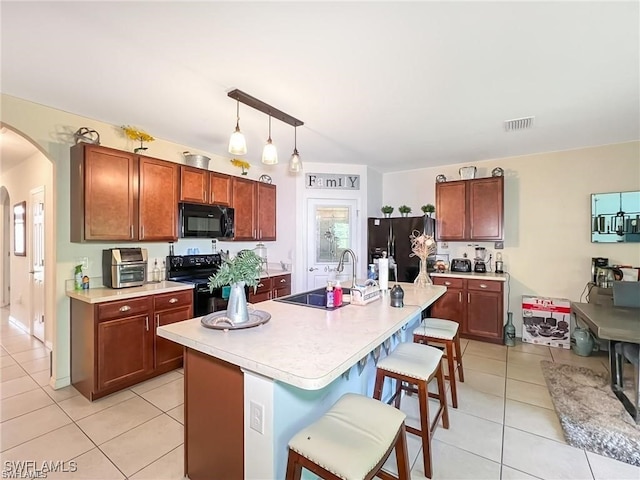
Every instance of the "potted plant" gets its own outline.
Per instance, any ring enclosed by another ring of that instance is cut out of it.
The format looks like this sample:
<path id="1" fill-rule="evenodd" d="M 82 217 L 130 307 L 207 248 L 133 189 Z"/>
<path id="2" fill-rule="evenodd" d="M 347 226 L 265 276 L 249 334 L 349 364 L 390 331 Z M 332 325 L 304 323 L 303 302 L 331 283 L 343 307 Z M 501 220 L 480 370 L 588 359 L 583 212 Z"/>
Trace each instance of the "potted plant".
<path id="1" fill-rule="evenodd" d="M 232 258 L 227 258 L 221 266 L 217 273 L 209 278 L 208 286 L 211 292 L 215 288 L 230 286 L 230 292 L 226 314 L 226 317 L 235 324 L 246 322 L 249 318 L 247 307 L 247 301 L 244 290 L 245 285 L 249 286 L 256 287 L 258 283 L 262 264 L 262 259 L 253 250 L 246 250 Z"/>
<path id="2" fill-rule="evenodd" d="M 431 214 L 435 212 L 435 206 L 432 204 L 426 204 L 421 207 L 421 210 L 430 217 L 431 217 Z"/>
<path id="3" fill-rule="evenodd" d="M 394 207 L 388 205 L 384 205 L 386 206 L 381 207 L 381 210 L 384 215 L 386 218 L 390 217 L 393 212 L 394 208 Z"/>
<path id="4" fill-rule="evenodd" d="M 406 205 L 401 205 L 398 209 L 401 214 L 403 217 L 407 217 L 408 215 L 411 211 L 411 207 L 410 207 Z"/>

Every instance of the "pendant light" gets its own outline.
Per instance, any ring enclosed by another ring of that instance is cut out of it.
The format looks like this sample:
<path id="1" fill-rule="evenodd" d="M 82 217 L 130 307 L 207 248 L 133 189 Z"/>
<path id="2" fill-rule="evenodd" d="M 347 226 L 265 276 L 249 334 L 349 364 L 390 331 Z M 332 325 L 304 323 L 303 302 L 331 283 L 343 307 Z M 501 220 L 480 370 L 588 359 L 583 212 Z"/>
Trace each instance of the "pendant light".
<path id="1" fill-rule="evenodd" d="M 275 146 L 272 142 L 271 135 L 271 115 L 269 115 L 269 134 L 267 142 L 264 147 L 262 155 L 262 163 L 269 165 L 274 165 L 278 163 L 277 151 Z"/>
<path id="2" fill-rule="evenodd" d="M 246 141 L 244 136 L 241 132 L 239 128 L 239 100 L 237 100 L 237 121 L 235 129 L 230 138 L 228 150 L 230 154 L 237 155 L 243 155 L 247 153 Z"/>
<path id="3" fill-rule="evenodd" d="M 289 162 L 289 171 L 293 173 L 299 173 L 302 169 L 302 163 L 300 159 L 299 154 L 297 150 L 297 125 L 294 128 L 294 150 Z"/>

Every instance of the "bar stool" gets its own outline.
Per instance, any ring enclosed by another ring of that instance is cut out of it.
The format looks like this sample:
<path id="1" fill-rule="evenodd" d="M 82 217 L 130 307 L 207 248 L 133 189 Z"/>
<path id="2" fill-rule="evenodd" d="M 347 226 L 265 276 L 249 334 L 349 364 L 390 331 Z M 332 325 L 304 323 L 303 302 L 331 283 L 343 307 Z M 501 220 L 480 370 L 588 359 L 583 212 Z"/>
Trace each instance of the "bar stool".
<path id="1" fill-rule="evenodd" d="M 410 480 L 410 472 L 404 420 L 407 416 L 399 410 L 376 400 L 360 395 L 348 393 L 342 396 L 330 409 L 327 413 L 314 423 L 300 431 L 290 440 L 286 476 L 286 480 L 300 480 L 303 467 L 328 480 L 370 479 L 377 475 L 385 479 Z M 398 478 L 381 469 L 383 465 L 395 448 Z"/>
<path id="2" fill-rule="evenodd" d="M 421 428 L 417 428 L 407 425 L 406 430 L 410 433 L 420 436 L 422 440 L 424 469 L 426 477 L 431 478 L 432 472 L 431 438 L 441 417 L 444 429 L 449 429 L 449 422 L 441 360 L 443 356 L 442 351 L 437 348 L 416 343 L 406 342 L 399 344 L 393 352 L 378 362 L 374 392 L 374 399 L 381 399 L 384 380 L 388 377 L 396 380 L 396 390 L 390 401 L 395 401 L 396 408 L 400 408 L 401 394 L 402 390 L 418 393 Z M 428 397 L 437 398 L 439 402 L 438 410 L 433 421 L 430 424 Z M 435 376 L 439 388 L 437 394 L 428 391 L 428 384 Z M 409 384 L 404 386 L 403 382 Z"/>
<path id="3" fill-rule="evenodd" d="M 447 359 L 448 373 L 444 378 L 450 382 L 451 390 L 452 405 L 455 409 L 458 407 L 454 360 L 456 363 L 460 382 L 464 382 L 464 375 L 462 363 L 462 354 L 460 345 L 459 330 L 459 325 L 456 321 L 434 318 L 425 318 L 422 324 L 415 329 L 413 333 L 413 341 L 417 343 L 427 344 L 430 342 L 441 343 L 445 343 L 446 353 L 445 358 Z"/>

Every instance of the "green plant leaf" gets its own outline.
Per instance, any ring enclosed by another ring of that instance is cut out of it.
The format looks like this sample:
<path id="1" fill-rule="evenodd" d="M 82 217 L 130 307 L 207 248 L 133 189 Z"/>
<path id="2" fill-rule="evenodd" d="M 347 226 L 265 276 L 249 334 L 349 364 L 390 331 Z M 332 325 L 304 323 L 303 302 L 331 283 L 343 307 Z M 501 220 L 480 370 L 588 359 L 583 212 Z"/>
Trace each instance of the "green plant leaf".
<path id="1" fill-rule="evenodd" d="M 249 250 L 240 255 L 227 259 L 222 265 L 217 273 L 209 278 L 208 285 L 211 291 L 216 288 L 233 284 L 239 282 L 244 282 L 247 286 L 251 286 L 255 287 L 258 283 L 261 270 L 262 260 L 255 252 Z"/>

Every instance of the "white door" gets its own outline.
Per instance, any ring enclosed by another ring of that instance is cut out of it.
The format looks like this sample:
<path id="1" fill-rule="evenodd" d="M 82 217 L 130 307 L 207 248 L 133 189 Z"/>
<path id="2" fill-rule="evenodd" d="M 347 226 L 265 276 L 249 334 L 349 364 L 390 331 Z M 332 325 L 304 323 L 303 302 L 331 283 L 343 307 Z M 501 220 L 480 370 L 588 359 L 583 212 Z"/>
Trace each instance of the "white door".
<path id="1" fill-rule="evenodd" d="M 32 323 L 31 334 L 44 343 L 45 339 L 44 329 L 45 323 L 45 289 L 44 274 L 45 262 L 44 199 L 44 187 L 40 187 L 31 191 L 31 212 L 32 216 L 31 239 L 31 272 L 32 310 L 31 315 Z"/>
<path id="2" fill-rule="evenodd" d="M 328 280 L 340 280 L 343 285 L 350 286 L 352 276 L 353 264 L 350 256 L 345 257 L 349 260 L 341 274 L 337 274 L 336 269 L 341 253 L 347 248 L 353 249 L 357 242 L 357 199 L 309 199 L 307 204 L 308 226 L 308 243 L 306 269 L 307 277 L 307 290 L 326 286 Z"/>

